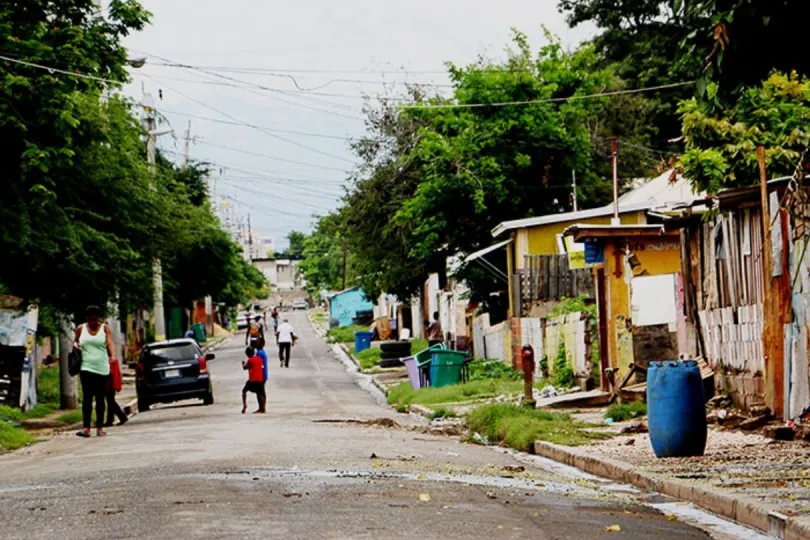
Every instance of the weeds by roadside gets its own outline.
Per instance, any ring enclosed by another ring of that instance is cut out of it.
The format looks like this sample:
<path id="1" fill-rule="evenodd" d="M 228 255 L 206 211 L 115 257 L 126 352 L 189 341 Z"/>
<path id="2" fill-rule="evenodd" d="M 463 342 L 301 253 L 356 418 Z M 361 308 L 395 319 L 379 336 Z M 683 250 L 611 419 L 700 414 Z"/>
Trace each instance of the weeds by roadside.
<path id="1" fill-rule="evenodd" d="M 433 420 L 443 418 L 454 418 L 457 416 L 454 410 L 444 407 L 437 407 L 435 410 L 434 408 L 432 412 L 429 416 L 429 419 Z"/>
<path id="2" fill-rule="evenodd" d="M 371 369 L 379 363 L 381 354 L 381 349 L 377 347 L 372 347 L 354 355 L 360 364 L 362 370 Z"/>
<path id="3" fill-rule="evenodd" d="M 388 402 L 392 405 L 406 405 L 415 404 L 428 405 L 460 402 L 497 397 L 501 395 L 510 394 L 516 395 L 523 392 L 523 382 L 500 379 L 485 379 L 437 388 L 430 387 L 413 390 L 409 383 L 403 383 L 389 389 L 388 396 Z M 548 383 L 541 381 L 534 384 L 535 388 L 541 388 Z"/>
<path id="4" fill-rule="evenodd" d="M 502 403 L 484 405 L 473 410 L 466 417 L 467 425 L 471 432 L 480 434 L 490 441 L 500 443 L 521 451 L 533 452 L 535 440 L 541 440 L 563 445 L 572 446 L 586 444 L 596 439 L 605 438 L 605 435 L 584 430 L 592 425 L 572 420 L 570 415 L 527 408 L 519 405 Z"/>
<path id="5" fill-rule="evenodd" d="M 647 413 L 647 407 L 645 403 L 641 401 L 634 401 L 629 403 L 623 404 L 615 403 L 609 406 L 604 415 L 605 418 L 612 418 L 614 422 L 619 422 L 638 417 L 645 416 Z"/>
<path id="6" fill-rule="evenodd" d="M 35 442 L 35 438 L 22 428 L 14 425 L 10 422 L 0 420 L 0 450 L 13 450 L 30 444 Z"/>
<path id="7" fill-rule="evenodd" d="M 330 343 L 353 343 L 355 338 L 354 335 L 355 331 L 368 331 L 369 326 L 353 325 L 343 327 L 338 327 L 332 328 L 327 331 L 327 338 Z"/>

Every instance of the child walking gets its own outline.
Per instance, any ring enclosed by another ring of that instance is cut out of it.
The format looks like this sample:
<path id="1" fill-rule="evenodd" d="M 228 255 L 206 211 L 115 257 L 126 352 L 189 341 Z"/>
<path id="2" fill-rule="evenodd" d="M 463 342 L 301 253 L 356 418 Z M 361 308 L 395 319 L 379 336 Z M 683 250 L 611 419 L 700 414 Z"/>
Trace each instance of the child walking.
<path id="1" fill-rule="evenodd" d="M 254 413 L 265 413 L 266 400 L 264 370 L 262 359 L 256 354 L 254 348 L 249 346 L 245 350 L 247 360 L 242 363 L 243 369 L 248 371 L 248 380 L 242 390 L 242 400 L 243 404 L 242 413 L 246 413 L 247 409 L 247 392 L 253 392 L 257 396 L 258 408 Z"/>

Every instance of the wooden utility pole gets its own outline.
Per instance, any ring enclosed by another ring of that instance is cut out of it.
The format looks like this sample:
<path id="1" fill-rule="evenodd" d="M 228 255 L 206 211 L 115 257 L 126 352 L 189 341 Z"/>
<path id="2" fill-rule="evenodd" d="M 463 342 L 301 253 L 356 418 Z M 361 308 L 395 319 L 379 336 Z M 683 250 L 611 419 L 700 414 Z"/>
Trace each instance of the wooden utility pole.
<path id="1" fill-rule="evenodd" d="M 767 173 L 764 146 L 758 145 L 756 149 L 760 175 L 760 190 L 763 233 L 762 260 L 763 282 L 763 332 L 762 336 L 764 357 L 765 397 L 766 404 L 777 418 L 782 415 L 782 404 L 783 372 L 784 353 L 782 315 L 779 311 L 780 302 L 774 295 L 772 242 Z"/>
<path id="2" fill-rule="evenodd" d="M 189 119 L 187 129 L 185 133 L 184 142 L 184 156 L 183 167 L 184 169 L 188 167 L 189 159 L 189 153 L 190 137 L 191 122 Z"/>
<path id="3" fill-rule="evenodd" d="M 611 141 L 612 167 L 613 193 L 613 207 L 614 213 L 611 225 L 620 225 L 618 197 L 618 145 L 616 136 L 612 136 Z"/>
<path id="4" fill-rule="evenodd" d="M 347 251 L 345 245 L 343 248 L 343 252 L 342 275 L 342 290 L 346 290 L 347 272 Z"/>
<path id="5" fill-rule="evenodd" d="M 572 169 L 572 186 L 573 208 L 574 212 L 578 211 L 577 189 L 576 178 L 576 173 L 574 169 Z"/>

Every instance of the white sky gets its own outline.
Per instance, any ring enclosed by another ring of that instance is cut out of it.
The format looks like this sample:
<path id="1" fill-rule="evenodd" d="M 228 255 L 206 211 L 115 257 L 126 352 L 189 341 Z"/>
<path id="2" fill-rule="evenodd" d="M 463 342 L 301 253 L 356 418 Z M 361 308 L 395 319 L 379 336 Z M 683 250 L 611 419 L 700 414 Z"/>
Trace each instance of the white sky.
<path id="1" fill-rule="evenodd" d="M 400 89 L 402 81 L 447 84 L 445 76 L 424 71 L 442 71 L 445 60 L 465 65 L 480 55 L 500 60 L 513 26 L 528 34 L 534 48 L 543 43 L 543 25 L 570 47 L 589 37 L 590 28 L 568 29 L 553 0 L 501 0 L 497 3 L 479 0 L 410 0 L 404 3 L 387 0 L 302 0 L 295 2 L 259 0 L 141 0 L 153 14 L 151 26 L 124 41 L 133 56 L 149 54 L 147 65 L 133 72 L 134 82 L 127 90 L 132 95 L 141 95 L 141 86 L 154 95 L 158 109 L 163 111 L 176 134 L 160 137 L 160 149 L 183 153 L 182 137 L 189 118 L 177 112 L 230 121 L 243 121 L 272 130 L 291 130 L 342 137 L 362 136 L 361 94 L 378 94 L 387 85 Z M 345 140 L 272 131 L 287 142 L 260 130 L 191 118 L 191 157 L 244 170 L 217 169 L 216 195 L 237 198 L 234 209 L 245 217 L 249 211 L 253 228 L 275 238 L 277 249 L 287 245 L 283 237 L 291 230 L 310 230 L 314 215 L 335 208 L 347 171 L 355 160 Z M 279 75 L 215 72 L 253 84 L 252 88 L 193 70 L 155 65 L 159 58 L 197 66 L 256 68 L 271 70 L 312 70 L 320 73 L 290 72 L 303 89 L 326 85 L 315 92 L 344 95 L 324 96 L 298 91 L 291 79 Z M 303 163 L 297 164 L 226 149 L 222 146 Z M 324 70 L 346 70 L 352 72 L 324 74 Z M 282 92 L 258 89 L 259 84 Z"/>

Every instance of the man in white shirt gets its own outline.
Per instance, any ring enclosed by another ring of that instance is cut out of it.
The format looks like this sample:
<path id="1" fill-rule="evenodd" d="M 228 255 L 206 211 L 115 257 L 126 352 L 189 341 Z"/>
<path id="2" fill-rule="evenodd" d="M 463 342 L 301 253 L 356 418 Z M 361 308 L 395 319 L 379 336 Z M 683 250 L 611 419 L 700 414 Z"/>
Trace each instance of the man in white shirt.
<path id="1" fill-rule="evenodd" d="M 287 319 L 284 319 L 282 323 L 278 325 L 277 334 L 277 341 L 279 349 L 279 358 L 281 367 L 289 367 L 291 348 L 297 338 L 294 333 L 293 328 Z"/>

